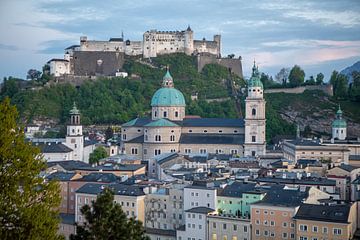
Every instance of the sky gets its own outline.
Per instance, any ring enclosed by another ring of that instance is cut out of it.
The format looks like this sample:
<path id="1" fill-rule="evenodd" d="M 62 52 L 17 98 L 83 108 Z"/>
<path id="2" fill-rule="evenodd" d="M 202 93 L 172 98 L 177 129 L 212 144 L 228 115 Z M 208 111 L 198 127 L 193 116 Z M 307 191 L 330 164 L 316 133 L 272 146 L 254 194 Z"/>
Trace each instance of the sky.
<path id="1" fill-rule="evenodd" d="M 27 70 L 33 68 L 41 70 L 42 66 L 51 58 L 63 58 L 64 48 L 79 43 L 80 36 L 88 36 L 88 39 L 107 40 L 111 37 L 120 37 L 123 31 L 125 39 L 141 40 L 144 32 L 151 29 L 164 30 L 185 30 L 189 24 L 194 31 L 195 39 L 212 39 L 214 34 L 221 34 L 222 42 L 222 55 L 234 54 L 242 57 L 244 75 L 249 77 L 254 58 L 259 66 L 259 70 L 273 76 L 283 67 L 291 67 L 298 63 L 305 71 L 307 77 L 322 72 L 327 80 L 333 70 L 341 70 L 360 60 L 360 0 L 336 0 L 331 1 L 315 0 L 258 1 L 240 0 L 124 0 L 89 0 L 85 1 L 73 0 L 0 0 L 0 79 L 9 76 L 25 78 Z"/>

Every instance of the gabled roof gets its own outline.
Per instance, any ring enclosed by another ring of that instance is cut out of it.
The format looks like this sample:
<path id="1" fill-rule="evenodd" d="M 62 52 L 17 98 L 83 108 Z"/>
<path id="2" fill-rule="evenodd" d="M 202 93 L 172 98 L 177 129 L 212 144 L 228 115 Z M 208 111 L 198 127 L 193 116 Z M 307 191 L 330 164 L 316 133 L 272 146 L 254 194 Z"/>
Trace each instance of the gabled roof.
<path id="1" fill-rule="evenodd" d="M 351 205 L 348 204 L 344 205 L 322 205 L 306 204 L 302 204 L 298 210 L 294 218 L 297 219 L 316 221 L 325 222 L 346 223 L 350 223 L 348 221 L 350 210 Z"/>
<path id="2" fill-rule="evenodd" d="M 111 173 L 105 173 L 95 172 L 84 176 L 80 179 L 77 181 L 94 182 L 111 183 L 118 181 L 118 177 L 115 175 Z"/>
<path id="3" fill-rule="evenodd" d="M 145 194 L 142 188 L 138 186 L 131 185 L 117 184 L 105 184 L 87 183 L 76 191 L 76 193 L 94 194 L 97 195 L 103 191 L 106 187 L 110 188 L 114 193 L 116 195 L 137 196 L 141 196 L 145 195 Z"/>
<path id="4" fill-rule="evenodd" d="M 185 144 L 230 144 L 239 145 L 244 143 L 244 134 L 211 134 L 203 133 L 205 134 L 199 133 L 187 133 L 185 134 L 181 134 L 180 141 L 180 143 Z"/>
<path id="5" fill-rule="evenodd" d="M 68 181 L 71 181 L 72 179 L 76 174 L 77 173 L 71 172 L 56 172 L 54 173 L 53 173 L 46 177 L 49 180 Z"/>
<path id="6" fill-rule="evenodd" d="M 62 143 L 50 142 L 44 143 L 46 142 L 43 142 L 39 143 L 33 143 L 33 146 L 39 147 L 42 153 L 65 153 L 72 152 L 73 150 Z"/>
<path id="7" fill-rule="evenodd" d="M 253 204 L 257 205 L 278 206 L 290 207 L 294 207 L 298 206 L 309 196 L 308 191 L 308 187 L 305 192 L 301 192 L 300 190 L 286 189 L 285 190 L 283 185 L 278 185 L 280 186 L 272 186 L 270 190 L 269 190 L 264 198 L 260 201 L 256 203 Z"/>
<path id="8" fill-rule="evenodd" d="M 346 164 L 342 164 L 338 167 L 348 172 L 354 171 L 352 170 L 359 168 L 351 165 Z"/>
<path id="9" fill-rule="evenodd" d="M 185 211 L 186 212 L 194 213 L 207 214 L 211 212 L 216 211 L 214 209 L 206 207 L 194 207 L 196 208 L 192 208 Z"/>
<path id="10" fill-rule="evenodd" d="M 71 171 L 80 169 L 86 167 L 91 167 L 91 165 L 87 163 L 80 161 L 70 160 L 67 160 L 63 161 L 57 161 L 47 162 L 48 169 L 49 168 L 53 166 L 58 165 L 60 166 L 67 171 Z"/>
<path id="11" fill-rule="evenodd" d="M 231 183 L 233 184 L 228 185 L 223 189 L 219 189 L 218 194 L 218 196 L 228 197 L 241 198 L 243 194 L 243 193 L 255 190 L 256 184 L 254 183 L 236 182 Z"/>

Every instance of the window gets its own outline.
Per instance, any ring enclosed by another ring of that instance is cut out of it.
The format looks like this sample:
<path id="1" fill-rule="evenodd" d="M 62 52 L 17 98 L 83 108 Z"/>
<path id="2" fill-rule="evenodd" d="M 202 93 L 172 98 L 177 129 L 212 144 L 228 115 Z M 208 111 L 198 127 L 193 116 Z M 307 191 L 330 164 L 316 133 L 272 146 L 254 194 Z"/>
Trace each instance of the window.
<path id="1" fill-rule="evenodd" d="M 260 231 L 261 230 L 257 229 L 256 228 L 255 233 L 257 236 L 260 236 Z"/>
<path id="2" fill-rule="evenodd" d="M 159 135 L 155 135 L 155 141 L 156 141 L 160 142 L 161 140 L 161 136 Z"/>
<path id="3" fill-rule="evenodd" d="M 308 240 L 308 238 L 303 236 L 301 236 L 300 235 L 299 240 Z"/>
<path id="4" fill-rule="evenodd" d="M 217 223 L 213 222 L 213 228 L 216 228 L 216 224 Z"/>
<path id="5" fill-rule="evenodd" d="M 256 109 L 254 107 L 252 110 L 252 116 L 255 116 L 256 114 Z"/>
<path id="6" fill-rule="evenodd" d="M 167 118 L 167 111 L 164 111 L 163 113 L 163 117 L 166 118 Z"/>
<path id="7" fill-rule="evenodd" d="M 284 239 L 287 239 L 287 233 L 285 231 L 282 235 L 283 240 Z"/>
<path id="8" fill-rule="evenodd" d="M 233 226 L 233 230 L 236 231 L 237 231 L 237 225 L 235 223 Z"/>
<path id="9" fill-rule="evenodd" d="M 223 229 L 226 230 L 227 228 L 227 226 L 224 222 L 223 227 Z"/>
<path id="10" fill-rule="evenodd" d="M 270 226 L 275 226 L 275 222 L 274 221 L 270 221 Z"/>
<path id="11" fill-rule="evenodd" d="M 162 150 L 158 149 L 153 150 L 155 151 L 155 156 L 158 155 L 162 154 L 161 153 L 161 151 Z"/>
<path id="12" fill-rule="evenodd" d="M 252 136 L 252 142 L 256 142 L 256 136 Z"/>
<path id="13" fill-rule="evenodd" d="M 185 153 L 186 154 L 190 154 L 191 153 L 191 149 L 184 149 Z"/>
<path id="14" fill-rule="evenodd" d="M 264 210 L 264 215 L 268 215 L 268 211 L 266 210 Z"/>
<path id="15" fill-rule="evenodd" d="M 146 154 L 147 156 L 147 149 L 145 149 L 143 151 L 145 156 Z"/>
<path id="16" fill-rule="evenodd" d="M 342 229 L 338 228 L 333 228 L 333 234 L 336 235 L 341 235 L 342 233 Z"/>
<path id="17" fill-rule="evenodd" d="M 170 137 L 170 141 L 175 141 L 175 135 L 171 135 Z"/>
<path id="18" fill-rule="evenodd" d="M 231 152 L 232 155 L 234 155 L 238 154 L 238 151 L 236 149 L 232 149 Z"/>
<path id="19" fill-rule="evenodd" d="M 199 225 L 199 229 L 202 229 L 202 225 Z"/>
<path id="20" fill-rule="evenodd" d="M 269 234 L 268 230 L 265 230 L 264 232 L 264 236 L 268 236 Z"/>
<path id="21" fill-rule="evenodd" d="M 200 154 L 206 154 L 207 152 L 207 150 L 205 149 L 200 149 Z"/>
<path id="22" fill-rule="evenodd" d="M 248 226 L 244 226 L 244 231 L 245 233 L 248 232 Z"/>
<path id="23" fill-rule="evenodd" d="M 255 211 L 256 214 L 260 214 L 260 211 L 258 210 Z"/>
<path id="24" fill-rule="evenodd" d="M 148 141 L 148 135 L 145 135 L 144 140 L 147 141 Z"/>
<path id="25" fill-rule="evenodd" d="M 254 151 L 252 151 L 252 156 L 255 156 L 256 154 L 256 152 Z"/>
<path id="26" fill-rule="evenodd" d="M 124 134 L 122 136 L 124 141 L 125 139 L 126 141 L 126 134 Z"/>
<path id="27" fill-rule="evenodd" d="M 216 151 L 216 154 L 221 154 L 222 152 L 222 150 L 220 149 L 216 149 L 215 153 Z"/>
<path id="28" fill-rule="evenodd" d="M 275 237 L 275 233 L 274 232 L 270 232 L 270 236 L 273 237 Z"/>
<path id="29" fill-rule="evenodd" d="M 178 111 L 175 111 L 175 117 L 178 117 L 179 115 Z"/>
<path id="30" fill-rule="evenodd" d="M 255 223 L 256 225 L 260 225 L 260 220 L 256 220 Z"/>
<path id="31" fill-rule="evenodd" d="M 312 229 L 313 232 L 318 232 L 318 227 L 317 226 L 313 226 Z"/>
<path id="32" fill-rule="evenodd" d="M 283 222 L 283 227 L 286 228 L 287 228 L 287 222 Z"/>
<path id="33" fill-rule="evenodd" d="M 131 154 L 136 155 L 138 154 L 138 148 L 131 148 Z"/>
<path id="34" fill-rule="evenodd" d="M 283 216 L 285 217 L 289 215 L 288 214 L 287 212 L 283 212 L 282 215 Z"/>
<path id="35" fill-rule="evenodd" d="M 154 116 L 157 117 L 157 111 L 154 111 Z"/>
<path id="36" fill-rule="evenodd" d="M 85 204 L 88 204 L 89 200 L 88 202 L 88 198 L 85 198 Z"/>
<path id="37" fill-rule="evenodd" d="M 323 227 L 323 233 L 327 234 L 328 232 L 328 228 L 327 227 Z"/>
<path id="38" fill-rule="evenodd" d="M 303 224 L 300 224 L 299 227 L 299 231 L 304 231 L 305 233 L 308 229 L 308 226 Z"/>

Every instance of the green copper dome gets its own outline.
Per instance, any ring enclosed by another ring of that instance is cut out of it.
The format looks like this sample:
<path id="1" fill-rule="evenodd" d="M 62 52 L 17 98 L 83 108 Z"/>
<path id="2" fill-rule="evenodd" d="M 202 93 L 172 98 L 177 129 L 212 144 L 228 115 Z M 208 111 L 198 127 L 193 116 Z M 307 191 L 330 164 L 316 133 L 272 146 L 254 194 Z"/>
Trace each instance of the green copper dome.
<path id="1" fill-rule="evenodd" d="M 178 90 L 174 88 L 167 88 L 163 87 L 156 91 L 152 98 L 151 103 L 151 107 L 158 106 L 185 106 L 185 100 L 183 94 Z"/>
<path id="2" fill-rule="evenodd" d="M 335 128 L 346 128 L 347 126 L 347 124 L 345 120 L 341 119 L 337 119 L 332 123 L 332 127 Z"/>
<path id="3" fill-rule="evenodd" d="M 168 69 L 163 79 L 163 87 L 157 90 L 153 96 L 151 101 L 151 105 L 152 107 L 157 106 L 185 106 L 185 100 L 183 94 L 178 90 L 173 87 L 173 79 Z"/>
<path id="4" fill-rule="evenodd" d="M 254 61 L 254 65 L 252 69 L 252 75 L 248 82 L 248 88 L 259 87 L 262 89 L 263 89 L 263 84 L 260 79 L 260 74 L 257 67 L 256 68 L 255 63 Z"/>

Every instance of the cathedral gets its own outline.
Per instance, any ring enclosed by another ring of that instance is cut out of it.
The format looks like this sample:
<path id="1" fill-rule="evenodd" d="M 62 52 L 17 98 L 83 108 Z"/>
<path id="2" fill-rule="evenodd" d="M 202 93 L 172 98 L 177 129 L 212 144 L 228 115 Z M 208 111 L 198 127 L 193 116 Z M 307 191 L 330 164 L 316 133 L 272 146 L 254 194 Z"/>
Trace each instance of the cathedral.
<path id="1" fill-rule="evenodd" d="M 252 71 L 252 75 L 248 82 L 247 97 L 245 102 L 246 110 L 246 119 L 206 118 L 185 115 L 186 102 L 182 93 L 175 88 L 173 79 L 169 71 L 164 75 L 161 88 L 156 91 L 151 100 L 151 118 L 136 118 L 122 125 L 122 151 L 126 154 L 136 156 L 144 160 L 149 160 L 157 158 L 160 155 L 168 153 L 178 153 L 186 155 L 195 154 L 206 154 L 210 153 L 219 154 L 230 154 L 236 156 L 253 156 L 264 155 L 266 146 L 265 129 L 265 101 L 263 97 L 264 90 L 258 69 L 254 64 Z"/>

